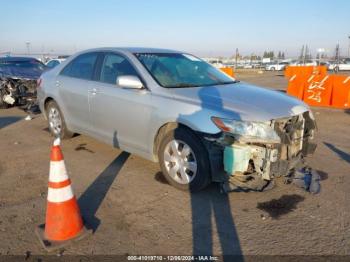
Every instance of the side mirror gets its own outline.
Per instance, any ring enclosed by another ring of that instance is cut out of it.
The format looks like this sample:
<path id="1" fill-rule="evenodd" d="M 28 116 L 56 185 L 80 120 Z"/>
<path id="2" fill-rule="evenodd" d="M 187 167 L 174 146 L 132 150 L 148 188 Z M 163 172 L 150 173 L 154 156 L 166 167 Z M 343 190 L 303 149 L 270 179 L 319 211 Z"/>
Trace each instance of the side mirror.
<path id="1" fill-rule="evenodd" d="M 117 85 L 124 88 L 137 89 L 142 89 L 143 87 L 143 85 L 139 78 L 137 76 L 129 75 L 123 75 L 125 76 L 121 76 L 117 77 L 116 82 Z"/>

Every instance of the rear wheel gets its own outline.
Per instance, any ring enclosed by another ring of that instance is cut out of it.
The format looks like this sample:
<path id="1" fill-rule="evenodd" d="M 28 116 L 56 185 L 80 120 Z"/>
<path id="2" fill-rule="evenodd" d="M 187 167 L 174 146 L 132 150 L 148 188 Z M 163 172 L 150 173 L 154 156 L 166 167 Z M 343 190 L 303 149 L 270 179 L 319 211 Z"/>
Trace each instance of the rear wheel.
<path id="1" fill-rule="evenodd" d="M 165 134 L 161 141 L 158 153 L 158 157 L 160 162 L 160 166 L 165 177 L 170 184 L 179 189 L 194 192 L 204 189 L 211 181 L 209 161 L 207 151 L 206 149 L 200 140 L 194 133 L 187 129 L 180 127 Z"/>
<path id="2" fill-rule="evenodd" d="M 65 122 L 64 117 L 57 104 L 55 101 L 51 100 L 52 101 L 49 101 L 46 107 L 46 111 L 48 122 L 50 132 L 53 136 L 62 138 L 63 139 L 71 138 L 74 134 L 68 130 Z"/>

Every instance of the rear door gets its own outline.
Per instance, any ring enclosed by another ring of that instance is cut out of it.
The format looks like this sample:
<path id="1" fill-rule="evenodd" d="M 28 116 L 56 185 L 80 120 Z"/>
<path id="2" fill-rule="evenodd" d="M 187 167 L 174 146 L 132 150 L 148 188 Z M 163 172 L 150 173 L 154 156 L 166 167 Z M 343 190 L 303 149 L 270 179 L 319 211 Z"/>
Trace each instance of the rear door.
<path id="1" fill-rule="evenodd" d="M 97 60 L 98 60 L 99 53 L 95 52 L 92 53 L 86 53 L 79 56 L 74 59 L 61 71 L 56 80 L 56 86 L 59 87 L 59 105 L 61 110 L 69 127 L 72 131 L 84 133 L 91 133 L 91 123 L 89 115 L 89 105 L 88 96 L 89 92 L 93 87 L 96 69 Z"/>
<path id="2" fill-rule="evenodd" d="M 90 107 L 90 111 L 93 128 L 96 135 L 108 143 L 131 152 L 140 151 L 147 151 L 147 144 L 149 136 L 151 114 L 153 110 L 151 99 L 151 92 L 146 89 L 140 90 L 123 88 L 116 85 L 116 77 L 124 75 L 131 75 L 140 76 L 127 58 L 120 54 L 114 53 L 106 53 L 101 68 L 99 83 L 96 83 L 95 92 L 89 93 Z"/>

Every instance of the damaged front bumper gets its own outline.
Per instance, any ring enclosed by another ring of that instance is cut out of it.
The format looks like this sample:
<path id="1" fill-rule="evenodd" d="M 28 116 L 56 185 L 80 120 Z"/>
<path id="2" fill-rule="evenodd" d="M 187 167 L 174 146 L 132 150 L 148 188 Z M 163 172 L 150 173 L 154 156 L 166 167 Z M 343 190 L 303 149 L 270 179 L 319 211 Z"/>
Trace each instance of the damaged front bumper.
<path id="1" fill-rule="evenodd" d="M 37 79 L 31 79 L 11 77 L 0 77 L 0 90 L 1 94 L 0 97 L 9 107 L 14 105 L 19 106 L 26 110 L 38 109 L 37 104 L 37 89 L 36 91 L 37 85 Z"/>
<path id="2" fill-rule="evenodd" d="M 284 177 L 286 182 L 293 182 L 296 175 L 299 186 L 302 180 L 305 182 L 303 186 L 306 190 L 310 190 L 310 186 L 307 181 L 316 181 L 311 188 L 316 188 L 315 184 L 318 180 L 315 174 L 313 179 L 312 172 L 307 168 L 306 157 L 314 153 L 316 149 L 316 145 L 313 141 L 316 125 L 311 112 L 303 112 L 305 113 L 291 117 L 271 121 L 271 125 L 280 139 L 280 143 L 256 142 L 242 141 L 234 134 L 223 132 L 217 137 L 207 137 L 205 138 L 210 157 L 213 181 L 222 182 L 224 191 L 250 191 L 248 190 L 261 191 L 270 188 L 273 184 L 273 179 L 277 177 Z M 300 174 L 304 174 L 302 179 Z"/>

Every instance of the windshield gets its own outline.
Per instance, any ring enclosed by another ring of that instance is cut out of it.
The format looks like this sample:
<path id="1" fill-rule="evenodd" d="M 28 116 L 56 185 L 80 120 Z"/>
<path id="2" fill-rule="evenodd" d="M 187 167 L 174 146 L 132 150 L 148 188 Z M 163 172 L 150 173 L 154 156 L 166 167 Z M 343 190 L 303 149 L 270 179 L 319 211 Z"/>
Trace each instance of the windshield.
<path id="1" fill-rule="evenodd" d="M 191 55 L 176 53 L 136 53 L 135 55 L 138 59 L 145 67 L 155 80 L 162 86 L 168 88 L 191 87 L 203 86 L 218 85 L 234 83 L 235 79 L 229 76 L 212 66 L 200 59 Z"/>

